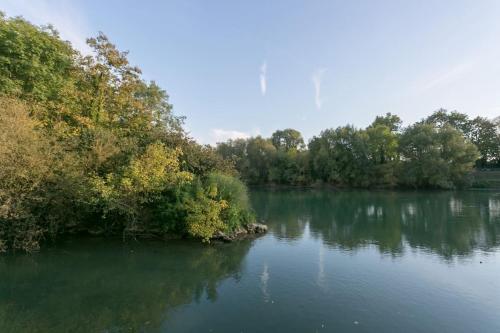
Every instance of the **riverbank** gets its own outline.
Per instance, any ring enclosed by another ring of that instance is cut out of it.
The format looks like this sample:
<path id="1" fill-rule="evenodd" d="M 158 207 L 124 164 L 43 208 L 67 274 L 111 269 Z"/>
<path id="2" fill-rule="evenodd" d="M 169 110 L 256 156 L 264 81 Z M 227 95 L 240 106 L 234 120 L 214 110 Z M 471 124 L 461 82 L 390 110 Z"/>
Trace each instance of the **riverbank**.
<path id="1" fill-rule="evenodd" d="M 477 170 L 472 173 L 472 188 L 500 189 L 500 169 L 494 169 L 492 170 Z"/>
<path id="2" fill-rule="evenodd" d="M 238 228 L 230 233 L 226 233 L 219 231 L 210 240 L 216 241 L 220 241 L 228 243 L 249 238 L 253 238 L 263 234 L 267 233 L 268 229 L 267 225 L 259 223 L 252 223 Z"/>
<path id="3" fill-rule="evenodd" d="M 247 186 L 252 189 L 280 190 L 293 189 L 314 189 L 337 190 L 378 190 L 382 191 L 387 190 L 396 190 L 400 191 L 413 190 L 454 190 L 454 188 L 447 189 L 445 188 L 419 188 L 408 186 L 397 185 L 391 186 L 376 186 L 360 187 L 344 185 L 338 185 L 321 182 L 314 182 L 316 183 L 302 184 L 276 184 L 272 183 L 264 184 L 252 184 Z M 496 169 L 491 170 L 474 170 L 470 175 L 470 185 L 462 188 L 456 188 L 462 190 L 487 189 L 495 190 L 500 189 L 500 170 Z"/>

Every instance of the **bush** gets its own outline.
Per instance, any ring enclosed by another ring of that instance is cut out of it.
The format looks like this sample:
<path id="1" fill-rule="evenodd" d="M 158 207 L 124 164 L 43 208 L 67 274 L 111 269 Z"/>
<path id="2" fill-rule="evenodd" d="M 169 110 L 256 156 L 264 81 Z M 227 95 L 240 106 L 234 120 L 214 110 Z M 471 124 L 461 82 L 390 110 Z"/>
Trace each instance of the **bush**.
<path id="1" fill-rule="evenodd" d="M 38 246 L 38 241 L 41 237 L 41 227 L 34 222 L 37 218 L 35 207 L 42 207 L 46 202 L 46 194 L 44 186 L 53 176 L 53 155 L 47 140 L 36 129 L 38 123 L 30 118 L 24 104 L 14 99 L 0 98 L 0 244 L 1 248 L 21 249 L 27 251 L 35 250 Z"/>
<path id="2" fill-rule="evenodd" d="M 241 226 L 253 222 L 254 218 L 253 214 L 251 212 L 247 188 L 243 182 L 237 178 L 216 172 L 208 175 L 206 182 L 209 188 L 211 188 L 216 199 L 225 201 L 227 203 L 227 207 L 222 210 L 222 219 L 224 222 L 226 230 L 230 232 L 234 231 Z"/>

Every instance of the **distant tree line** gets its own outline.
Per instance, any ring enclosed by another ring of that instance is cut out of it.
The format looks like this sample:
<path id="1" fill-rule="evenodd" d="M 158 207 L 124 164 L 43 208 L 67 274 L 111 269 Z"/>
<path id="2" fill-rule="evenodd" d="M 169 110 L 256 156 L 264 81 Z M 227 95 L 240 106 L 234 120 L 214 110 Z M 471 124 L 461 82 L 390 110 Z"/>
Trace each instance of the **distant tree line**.
<path id="1" fill-rule="evenodd" d="M 359 129 L 350 125 L 322 131 L 318 136 L 314 136 L 306 146 L 300 132 L 293 129 L 277 130 L 269 139 L 259 136 L 246 139 L 235 139 L 217 144 L 217 151 L 225 160 L 233 163 L 244 181 L 253 185 L 264 184 L 299 185 L 328 184 L 343 187 L 368 187 L 454 188 L 467 186 L 470 182 L 470 173 L 473 168 L 493 168 L 500 167 L 500 122 L 478 117 L 471 119 L 465 114 L 440 109 L 427 118 L 403 129 L 401 119 L 396 115 L 388 113 L 384 116 L 378 116 L 366 129 Z"/>
<path id="2" fill-rule="evenodd" d="M 36 251 L 42 239 L 52 239 L 61 234 L 86 233 L 128 237 L 181 235 L 208 240 L 216 233 L 233 231 L 253 220 L 245 186 L 236 176 L 236 170 L 209 146 L 202 146 L 193 141 L 182 128 L 182 119 L 174 115 L 166 93 L 156 83 L 143 81 L 139 68 L 129 65 L 126 52 L 121 52 L 102 34 L 87 40 L 94 53 L 84 56 L 63 40 L 51 26 L 37 27 L 20 18 L 7 18 L 0 12 L 0 252 L 10 250 Z"/>

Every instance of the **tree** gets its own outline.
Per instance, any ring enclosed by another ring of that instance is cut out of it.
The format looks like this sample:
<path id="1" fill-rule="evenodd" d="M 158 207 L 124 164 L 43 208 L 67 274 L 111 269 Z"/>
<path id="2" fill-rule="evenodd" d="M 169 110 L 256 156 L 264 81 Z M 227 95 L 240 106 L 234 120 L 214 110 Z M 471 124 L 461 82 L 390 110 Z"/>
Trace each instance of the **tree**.
<path id="1" fill-rule="evenodd" d="M 426 118 L 425 122 L 441 128 L 445 126 L 450 126 L 460 131 L 466 139 L 475 144 L 480 154 L 475 166 L 482 167 L 494 166 L 500 164 L 500 138 L 499 140 L 500 131 L 497 124 L 495 124 L 495 120 L 490 120 L 483 117 L 477 117 L 472 120 L 465 114 L 454 111 L 450 112 L 444 109 L 439 109 L 430 116 Z"/>
<path id="2" fill-rule="evenodd" d="M 275 149 L 287 151 L 294 149 L 295 150 L 303 149 L 305 147 L 303 138 L 300 132 L 296 130 L 288 128 L 283 130 L 278 130 L 273 133 L 271 137 L 272 144 L 277 148 Z"/>
<path id="3" fill-rule="evenodd" d="M 390 113 L 386 113 L 386 115 L 384 116 L 377 116 L 375 120 L 373 122 L 370 127 L 375 127 L 379 125 L 382 125 L 387 127 L 392 132 L 398 132 L 400 131 L 402 122 L 399 116 Z"/>
<path id="4" fill-rule="evenodd" d="M 61 40 L 57 32 L 52 26 L 36 27 L 21 18 L 7 18 L 0 14 L 0 94 L 15 96 L 28 100 L 42 103 L 52 109 L 67 97 L 68 90 L 72 90 L 72 74 L 75 69 L 75 59 L 78 53 L 73 50 L 70 44 Z"/>
<path id="5" fill-rule="evenodd" d="M 455 111 L 449 112 L 445 109 L 441 108 L 425 119 L 425 123 L 433 124 L 441 129 L 445 126 L 450 126 L 462 132 L 465 137 L 470 138 L 471 130 L 471 123 L 468 115 Z"/>
<path id="6" fill-rule="evenodd" d="M 400 183 L 409 186 L 418 187 L 451 188 L 465 185 L 467 181 L 467 176 L 471 170 L 478 155 L 477 148 L 463 137 L 462 133 L 448 125 L 440 128 L 432 124 L 418 123 L 407 128 L 403 133 L 400 140 L 400 150 L 402 161 L 400 172 Z"/>
<path id="7" fill-rule="evenodd" d="M 30 206 L 44 200 L 44 192 L 43 185 L 52 175 L 51 167 L 53 163 L 52 156 L 45 138 L 36 131 L 37 122 L 30 118 L 24 105 L 18 101 L 1 98 L 0 103 L 0 232 L 0 252 L 5 250 L 9 246 L 18 249 L 30 251 L 38 248 L 38 241 L 43 233 L 43 227 L 36 223 L 37 216 L 31 211 Z"/>
<path id="8" fill-rule="evenodd" d="M 230 139 L 226 142 L 217 143 L 216 151 L 222 158 L 231 162 L 236 168 L 240 173 L 245 173 L 248 167 L 246 162 L 247 160 L 246 156 L 247 150 L 247 145 L 248 141 L 245 139 Z"/>
<path id="9" fill-rule="evenodd" d="M 54 29 L 36 27 L 20 18 L 10 19 L 0 16 L 0 250 L 13 249 L 33 250 L 37 248 L 41 239 L 71 232 L 83 232 L 113 234 L 121 233 L 127 236 L 163 235 L 173 232 L 207 240 L 218 231 L 231 230 L 251 221 L 252 215 L 248 206 L 234 207 L 233 191 L 227 192 L 222 200 L 213 190 L 215 182 L 206 182 L 215 173 L 220 173 L 220 182 L 237 184 L 236 173 L 231 163 L 223 159 L 212 147 L 199 145 L 186 134 L 182 127 L 182 118 L 174 115 L 166 92 L 153 82 L 144 82 L 139 68 L 130 65 L 125 52 L 120 52 L 103 33 L 87 41 L 94 53 L 84 57 L 62 40 Z M 246 192 L 240 191 L 234 195 L 247 196 Z"/>
<path id="10" fill-rule="evenodd" d="M 257 136 L 257 137 L 249 139 L 247 145 L 248 171 L 246 177 L 249 183 L 254 184 L 259 184 L 268 183 L 270 180 L 270 171 L 274 157 L 276 153 L 276 149 L 270 140 L 262 138 L 261 136 Z"/>
<path id="11" fill-rule="evenodd" d="M 313 138 L 309 145 L 310 152 L 312 159 L 312 172 L 320 179 L 327 182 L 339 185 L 358 186 L 368 186 L 369 176 L 366 172 L 366 168 L 369 162 L 366 133 L 357 129 L 352 126 L 346 126 L 323 131 L 318 138 Z"/>
<path id="12" fill-rule="evenodd" d="M 471 129 L 470 136 L 471 142 L 475 144 L 478 149 L 480 156 L 476 164 L 478 167 L 486 167 L 500 164 L 500 133 L 497 126 L 494 122 L 482 117 L 477 117 L 471 121 Z"/>

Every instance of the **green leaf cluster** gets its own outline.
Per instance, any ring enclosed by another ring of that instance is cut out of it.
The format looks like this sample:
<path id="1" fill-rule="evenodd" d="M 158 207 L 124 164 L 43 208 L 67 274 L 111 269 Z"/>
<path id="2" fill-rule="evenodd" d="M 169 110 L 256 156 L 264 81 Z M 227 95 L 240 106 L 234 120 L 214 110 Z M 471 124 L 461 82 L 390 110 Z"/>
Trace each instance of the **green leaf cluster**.
<path id="1" fill-rule="evenodd" d="M 93 52 L 89 55 L 82 55 L 67 42 L 63 41 L 52 27 L 37 27 L 21 18 L 8 18 L 2 15 L 0 19 L 0 250 L 17 249 L 28 251 L 36 250 L 42 240 L 57 238 L 60 234 L 85 233 L 131 237 L 163 237 L 172 235 L 194 237 L 207 241 L 219 231 L 235 230 L 252 219 L 245 186 L 235 178 L 237 174 L 232 164 L 220 157 L 212 147 L 199 145 L 187 135 L 182 126 L 183 118 L 174 115 L 166 93 L 154 82 L 147 82 L 142 79 L 140 69 L 130 64 L 126 52 L 120 52 L 103 33 L 87 41 Z"/>

